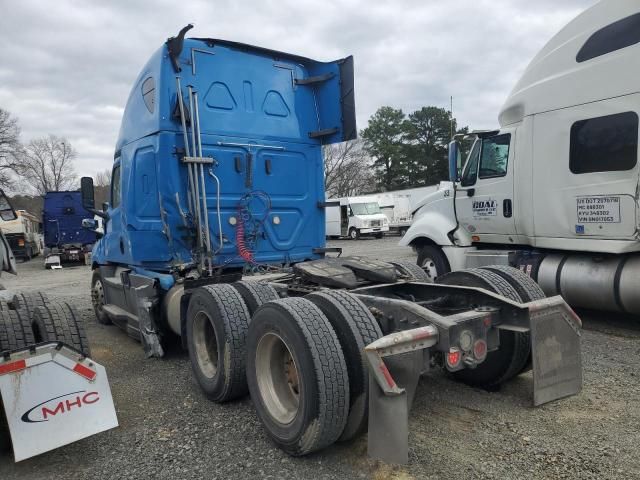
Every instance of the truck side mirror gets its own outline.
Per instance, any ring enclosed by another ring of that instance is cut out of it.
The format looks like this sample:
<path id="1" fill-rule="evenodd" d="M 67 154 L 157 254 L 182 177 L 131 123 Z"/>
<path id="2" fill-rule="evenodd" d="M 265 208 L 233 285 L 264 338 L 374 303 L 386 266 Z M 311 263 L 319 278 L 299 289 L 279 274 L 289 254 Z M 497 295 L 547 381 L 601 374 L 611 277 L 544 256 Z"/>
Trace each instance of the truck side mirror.
<path id="1" fill-rule="evenodd" d="M 17 219 L 17 215 L 11 204 L 6 196 L 2 190 L 0 190 L 0 218 L 4 221 L 9 221 Z"/>
<path id="2" fill-rule="evenodd" d="M 99 226 L 98 222 L 94 219 L 90 218 L 86 218 L 82 220 L 82 228 L 88 230 L 92 231 L 97 234 L 96 235 L 99 240 L 101 238 L 105 235 L 100 231 L 99 230 Z"/>
<path id="3" fill-rule="evenodd" d="M 91 211 L 95 209 L 94 190 L 93 179 L 90 177 L 81 177 L 81 191 L 82 205 L 87 211 Z"/>
<path id="4" fill-rule="evenodd" d="M 457 140 L 454 140 L 449 143 L 448 153 L 449 175 L 449 180 L 454 183 L 459 181 L 462 168 L 461 145 Z"/>

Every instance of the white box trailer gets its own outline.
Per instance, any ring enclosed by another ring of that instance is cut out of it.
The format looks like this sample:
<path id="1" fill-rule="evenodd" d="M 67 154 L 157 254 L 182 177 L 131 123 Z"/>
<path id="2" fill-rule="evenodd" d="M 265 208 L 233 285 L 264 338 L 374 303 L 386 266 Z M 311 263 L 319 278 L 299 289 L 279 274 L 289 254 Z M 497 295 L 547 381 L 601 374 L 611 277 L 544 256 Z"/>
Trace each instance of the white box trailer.
<path id="1" fill-rule="evenodd" d="M 539 283 L 547 295 L 560 294 L 573 306 L 640 314 L 640 301 L 637 293 L 640 288 L 640 171 L 638 141 L 640 110 L 640 86 L 636 73 L 640 73 L 640 5 L 636 0 L 601 1 L 566 25 L 533 59 L 507 99 L 499 115 L 499 130 L 475 132 L 475 141 L 463 169 L 460 164 L 457 141 L 450 145 L 450 182 L 441 182 L 439 189 L 421 202 L 412 226 L 400 243 L 417 249 L 419 263 L 434 277 L 447 271 L 500 263 L 522 269 Z"/>
<path id="2" fill-rule="evenodd" d="M 14 256 L 27 260 L 42 253 L 43 247 L 43 238 L 41 233 L 40 222 L 38 218 L 24 210 L 17 210 L 17 219 L 6 221 L 0 221 L 0 226 L 12 249 Z"/>

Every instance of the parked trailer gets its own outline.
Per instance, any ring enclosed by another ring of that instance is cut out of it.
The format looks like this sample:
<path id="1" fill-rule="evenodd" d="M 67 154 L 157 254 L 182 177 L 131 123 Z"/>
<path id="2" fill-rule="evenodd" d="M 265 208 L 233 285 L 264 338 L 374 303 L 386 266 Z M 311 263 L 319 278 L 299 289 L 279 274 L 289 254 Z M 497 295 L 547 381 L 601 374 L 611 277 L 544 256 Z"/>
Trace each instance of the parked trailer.
<path id="1" fill-rule="evenodd" d="M 457 140 L 450 145 L 451 182 L 442 182 L 438 190 L 422 202 L 411 228 L 400 244 L 413 246 L 418 252 L 418 261 L 433 277 L 451 270 L 499 263 L 520 268 L 538 282 L 547 295 L 561 294 L 572 306 L 639 314 L 640 243 L 638 233 L 640 169 L 638 162 L 638 142 L 640 93 L 635 74 L 640 56 L 640 8 L 635 1 L 603 2 L 593 6 L 563 28 L 533 59 L 507 99 L 499 115 L 500 130 L 474 132 L 475 142 L 460 174 L 459 147 Z"/>
<path id="2" fill-rule="evenodd" d="M 38 218 L 24 210 L 16 210 L 17 218 L 11 221 L 4 221 L 0 222 L 0 227 L 5 235 L 16 258 L 20 258 L 26 261 L 31 260 L 31 258 L 40 254 L 43 248 L 43 241 L 40 226 L 41 224 Z"/>
<path id="3" fill-rule="evenodd" d="M 15 461 L 23 460 L 117 426 L 118 424 L 105 368 L 89 358 L 90 351 L 81 316 L 73 306 L 66 303 L 49 301 L 44 293 L 36 292 L 11 294 L 3 289 L 0 301 L 0 451 L 12 447 Z M 2 230 L 0 230 L 0 263 L 3 271 L 15 274 L 15 259 Z M 8 223 L 18 218 L 1 190 L 0 193 L 0 218 Z"/>
<path id="4" fill-rule="evenodd" d="M 303 455 L 356 437 L 368 428 L 370 455 L 391 462 L 407 462 L 409 411 L 420 373 L 439 366 L 463 382 L 492 389 L 533 366 L 534 405 L 577 393 L 581 389 L 580 321 L 560 297 L 545 298 L 537 285 L 517 271 L 479 269 L 443 276 L 437 284 L 427 283 L 424 271 L 412 263 L 375 261 L 362 257 L 328 258 L 325 243 L 325 195 L 323 187 L 322 145 L 353 139 L 356 135 L 352 56 L 326 64 L 298 56 L 225 40 L 184 38 L 188 25 L 153 55 L 134 84 L 126 106 L 114 162 L 110 208 L 105 211 L 95 209 L 92 178 L 82 178 L 83 205 L 105 219 L 105 235 L 93 246 L 91 294 L 98 322 L 117 324 L 143 344 L 147 356 L 163 357 L 167 343 L 179 336 L 188 351 L 193 373 L 205 396 L 215 402 L 231 401 L 250 394 L 259 417 L 273 442 L 291 455 Z M 241 280 L 245 269 L 257 270 L 280 269 L 285 274 L 270 283 Z M 96 226 L 94 219 L 85 219 L 85 227 Z"/>
<path id="5" fill-rule="evenodd" d="M 91 214 L 82 207 L 80 191 L 59 191 L 57 192 L 47 192 L 44 198 L 43 215 L 43 220 L 45 251 L 45 267 L 49 268 L 61 265 L 66 262 L 84 262 L 96 240 L 97 234 L 93 231 L 82 228 L 82 220 Z"/>

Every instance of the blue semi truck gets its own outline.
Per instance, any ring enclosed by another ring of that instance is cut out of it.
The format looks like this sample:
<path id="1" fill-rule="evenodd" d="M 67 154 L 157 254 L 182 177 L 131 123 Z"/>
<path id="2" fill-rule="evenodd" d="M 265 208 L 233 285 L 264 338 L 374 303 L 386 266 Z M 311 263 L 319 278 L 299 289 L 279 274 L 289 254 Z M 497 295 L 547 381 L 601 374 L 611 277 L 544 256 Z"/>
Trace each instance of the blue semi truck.
<path id="1" fill-rule="evenodd" d="M 535 405 L 578 392 L 581 386 L 579 320 L 560 297 L 545 298 L 535 283 L 516 270 L 498 267 L 449 273 L 433 285 L 416 265 L 400 261 L 334 256 L 341 253 L 326 247 L 322 146 L 356 138 L 353 57 L 326 63 L 295 55 L 230 41 L 207 38 L 185 38 L 189 25 L 165 42 L 143 67 L 128 98 L 114 155 L 110 203 L 99 209 L 95 206 L 92 178 L 82 178 L 83 206 L 104 219 L 104 235 L 93 247 L 91 293 L 97 321 L 116 324 L 142 343 L 148 356 L 162 357 L 167 345 L 179 339 L 188 350 L 193 373 L 205 396 L 219 403 L 250 395 L 265 429 L 278 446 L 293 455 L 303 455 L 369 430 L 369 454 L 393 462 L 407 462 L 407 417 L 421 372 L 440 367 L 462 382 L 492 389 L 533 367 Z M 244 272 L 280 272 L 268 282 L 246 280 Z M 98 229 L 95 220 L 87 217 L 84 227 Z"/>
<path id="2" fill-rule="evenodd" d="M 80 191 L 54 191 L 45 193 L 42 216 L 45 250 L 45 267 L 59 265 L 64 262 L 84 262 L 86 257 L 90 252 L 97 238 L 96 232 L 83 228 L 81 222 L 91 214 L 83 207 Z"/>

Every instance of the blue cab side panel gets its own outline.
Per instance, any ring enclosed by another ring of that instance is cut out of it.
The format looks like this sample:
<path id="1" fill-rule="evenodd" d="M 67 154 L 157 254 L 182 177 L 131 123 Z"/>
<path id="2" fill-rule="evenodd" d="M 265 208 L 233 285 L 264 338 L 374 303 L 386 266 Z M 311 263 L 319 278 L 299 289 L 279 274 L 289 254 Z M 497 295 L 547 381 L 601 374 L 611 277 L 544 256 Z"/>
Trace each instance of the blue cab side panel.
<path id="1" fill-rule="evenodd" d="M 182 72 L 174 72 L 165 45 L 153 55 L 136 80 L 126 106 L 116 150 L 114 168 L 120 171 L 119 198 L 112 198 L 105 235 L 94 249 L 94 262 L 123 264 L 162 272 L 176 270 L 193 264 L 196 245 L 188 192 L 188 173 L 184 163 L 185 145 L 177 105 L 176 76 L 180 77 L 183 101 L 190 111 L 187 86 L 192 86 L 198 97 L 203 156 L 213 158 L 213 164 L 203 166 L 210 237 L 216 266 L 238 267 L 245 263 L 238 251 L 238 220 L 244 217 L 243 226 L 252 232 L 250 247 L 256 262 L 282 264 L 318 258 L 317 249 L 325 245 L 324 199 L 322 145 L 355 138 L 355 115 L 353 107 L 353 58 L 326 63 L 227 41 L 204 39 L 186 39 L 179 60 Z"/>
<path id="2" fill-rule="evenodd" d="M 50 248 L 70 244 L 86 245 L 94 243 L 96 239 L 95 233 L 82 228 L 82 219 L 94 216 L 82 207 L 80 191 L 60 191 L 58 192 L 48 192 L 44 197 L 43 214 L 43 225 L 45 246 Z"/>

